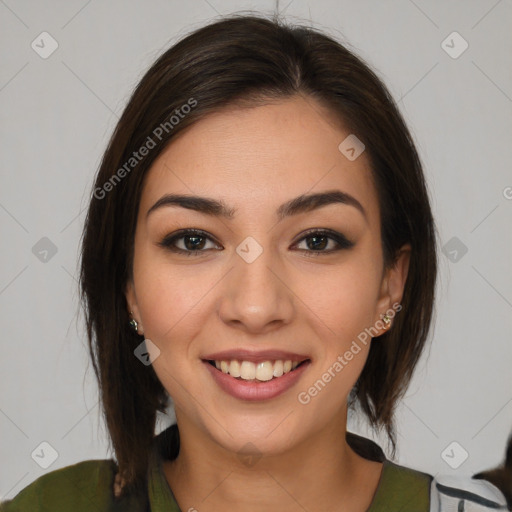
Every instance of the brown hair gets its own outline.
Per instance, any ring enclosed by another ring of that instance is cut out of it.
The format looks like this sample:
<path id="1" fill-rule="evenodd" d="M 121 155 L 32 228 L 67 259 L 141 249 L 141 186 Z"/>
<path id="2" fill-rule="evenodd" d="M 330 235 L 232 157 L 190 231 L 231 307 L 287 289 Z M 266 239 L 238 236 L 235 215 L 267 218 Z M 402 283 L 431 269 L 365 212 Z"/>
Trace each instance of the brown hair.
<path id="1" fill-rule="evenodd" d="M 395 454 L 394 408 L 405 392 L 426 342 L 432 319 L 437 268 L 436 233 L 422 167 L 410 133 L 390 94 L 379 78 L 363 61 L 334 39 L 310 27 L 288 25 L 279 20 L 257 16 L 231 15 L 195 31 L 164 52 L 145 74 L 133 93 L 116 127 L 102 160 L 95 182 L 84 229 L 81 256 L 80 288 L 86 323 L 89 349 L 99 386 L 101 403 L 120 471 L 129 489 L 144 489 L 149 451 L 155 431 L 156 411 L 164 412 L 169 404 L 169 396 L 150 365 L 145 367 L 133 354 L 143 339 L 129 327 L 129 313 L 124 293 L 127 282 L 131 278 L 135 228 L 144 177 L 154 161 L 177 134 L 206 116 L 227 106 L 255 105 L 300 94 L 324 105 L 365 144 L 379 200 L 383 251 L 386 266 L 393 265 L 398 249 L 407 242 L 413 246 L 400 314 L 395 317 L 393 328 L 383 334 L 379 343 L 372 344 L 366 364 L 350 396 L 349 406 L 359 405 L 373 428 L 385 428 Z M 143 157 L 133 155 L 151 140 L 151 148 Z"/>

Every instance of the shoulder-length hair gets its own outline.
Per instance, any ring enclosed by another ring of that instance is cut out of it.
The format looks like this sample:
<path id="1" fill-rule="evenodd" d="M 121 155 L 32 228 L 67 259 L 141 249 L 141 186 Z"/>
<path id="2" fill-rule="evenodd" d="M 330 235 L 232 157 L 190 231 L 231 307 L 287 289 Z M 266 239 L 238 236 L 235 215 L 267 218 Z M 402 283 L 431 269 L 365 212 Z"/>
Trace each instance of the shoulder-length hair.
<path id="1" fill-rule="evenodd" d="M 372 427 L 385 430 L 395 452 L 394 408 L 405 392 L 427 340 L 433 313 L 437 268 L 436 231 L 421 163 L 409 131 L 393 99 L 382 82 L 364 61 L 328 35 L 307 26 L 285 24 L 281 21 L 260 16 L 232 15 L 196 30 L 163 53 L 145 74 L 131 96 L 106 149 L 95 180 L 84 229 L 81 252 L 80 293 L 86 322 L 89 350 L 98 382 L 101 404 L 120 472 L 126 483 L 125 489 L 144 489 L 150 447 L 154 436 L 157 411 L 165 412 L 170 403 L 169 396 L 150 365 L 145 367 L 133 354 L 143 338 L 132 330 L 125 294 L 126 284 L 131 277 L 137 215 L 144 177 L 157 157 L 178 134 L 210 113 L 219 111 L 227 106 L 253 106 L 299 94 L 323 104 L 365 144 L 379 201 L 383 255 L 386 268 L 395 264 L 398 248 L 409 242 L 412 248 L 409 270 L 402 301 L 402 309 L 380 341 L 372 344 L 366 364 L 350 395 L 349 406 L 359 405 Z"/>

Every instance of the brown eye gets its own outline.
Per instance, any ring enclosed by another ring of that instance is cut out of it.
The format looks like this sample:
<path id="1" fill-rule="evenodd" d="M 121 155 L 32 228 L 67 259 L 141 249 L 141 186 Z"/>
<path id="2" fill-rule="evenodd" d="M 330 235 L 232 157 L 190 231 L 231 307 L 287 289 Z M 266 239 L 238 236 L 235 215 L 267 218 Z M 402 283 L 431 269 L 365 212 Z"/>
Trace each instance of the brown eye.
<path id="1" fill-rule="evenodd" d="M 165 237 L 158 245 L 173 252 L 184 254 L 188 256 L 211 250 L 213 247 L 205 248 L 207 241 L 212 242 L 212 239 L 203 231 L 192 229 L 182 230 Z M 181 243 L 182 247 L 178 247 L 176 243 Z"/>
<path id="2" fill-rule="evenodd" d="M 306 242 L 306 249 L 298 249 L 311 253 L 310 256 L 315 256 L 323 254 L 327 254 L 344 249 L 348 249 L 354 246 L 355 244 L 347 239 L 343 234 L 329 230 L 312 230 L 307 232 L 307 236 L 303 236 L 298 242 Z M 331 246 L 330 250 L 325 248 Z"/>

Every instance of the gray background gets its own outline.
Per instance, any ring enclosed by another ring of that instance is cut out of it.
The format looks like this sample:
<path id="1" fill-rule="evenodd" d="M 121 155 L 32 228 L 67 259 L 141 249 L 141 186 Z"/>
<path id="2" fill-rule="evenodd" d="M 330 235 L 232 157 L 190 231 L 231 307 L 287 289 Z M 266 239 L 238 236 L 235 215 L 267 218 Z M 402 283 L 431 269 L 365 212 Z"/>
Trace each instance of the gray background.
<path id="1" fill-rule="evenodd" d="M 341 0 L 269 2 L 250 2 L 221 0 L 167 1 L 30 1 L 0 0 L 1 66 L 0 70 L 1 160 L 0 219 L 2 247 L 0 258 L 0 303 L 2 338 L 0 365 L 0 498 L 10 498 L 43 473 L 86 459 L 110 458 L 105 428 L 99 412 L 93 370 L 88 361 L 77 297 L 77 263 L 79 240 L 92 179 L 109 136 L 131 90 L 154 59 L 179 38 L 221 14 L 251 9 L 268 13 L 277 8 L 289 18 L 312 24 L 348 44 L 374 67 L 388 85 L 410 125 L 424 162 L 443 247 L 436 322 L 430 354 L 427 350 L 397 416 L 399 436 L 398 462 L 431 473 L 471 474 L 500 463 L 512 424 L 512 271 L 512 244 L 510 224 L 512 213 L 511 137 L 512 133 L 511 1 Z M 58 49 L 45 60 L 31 48 L 32 40 L 47 51 L 51 41 L 37 37 L 45 30 L 58 42 Z M 43 442 L 49 443 L 59 455 L 46 470 L 30 454 L 52 454 Z M 383 443 L 384 438 L 369 431 L 364 424 L 351 421 L 348 427 Z M 463 40 L 446 37 L 456 30 L 470 46 L 457 59 L 447 54 L 461 52 Z M 159 430 L 170 422 L 165 416 L 159 420 Z M 58 251 L 53 255 L 48 241 L 46 236 Z M 462 464 L 464 450 L 470 455 Z"/>

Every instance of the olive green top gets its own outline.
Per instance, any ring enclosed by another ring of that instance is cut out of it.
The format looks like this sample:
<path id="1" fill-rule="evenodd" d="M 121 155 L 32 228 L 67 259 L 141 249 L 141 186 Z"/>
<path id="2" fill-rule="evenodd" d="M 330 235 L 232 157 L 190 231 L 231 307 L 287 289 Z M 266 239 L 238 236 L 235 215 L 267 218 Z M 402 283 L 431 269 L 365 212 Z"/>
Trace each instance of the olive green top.
<path id="1" fill-rule="evenodd" d="M 162 461 L 171 458 L 169 455 L 177 452 L 176 446 L 169 446 L 172 440 L 179 442 L 176 425 L 172 425 L 155 437 L 148 467 L 148 483 L 147 492 L 144 497 L 126 496 L 120 500 L 115 498 L 113 489 L 117 465 L 113 460 L 89 460 L 52 471 L 40 477 L 23 489 L 13 499 L 0 503 L 0 512 L 143 512 L 181 512 L 178 506 L 163 472 Z M 374 498 L 367 512 L 401 511 L 406 512 L 428 512 L 430 508 L 430 490 L 433 477 L 428 474 L 396 464 L 386 458 L 380 447 L 369 439 L 347 432 L 347 441 L 354 451 L 365 458 L 383 463 L 382 472 Z M 200 503 L 195 506 L 200 510 Z M 344 507 L 340 503 L 340 511 Z"/>

